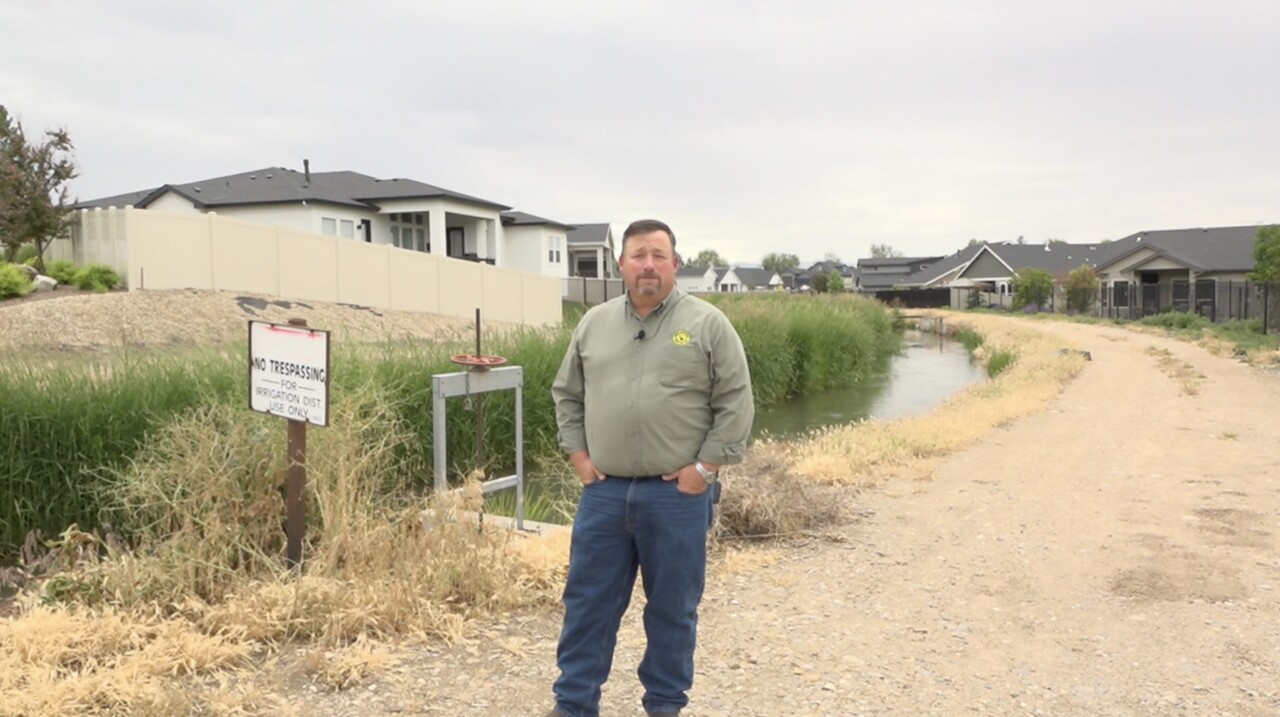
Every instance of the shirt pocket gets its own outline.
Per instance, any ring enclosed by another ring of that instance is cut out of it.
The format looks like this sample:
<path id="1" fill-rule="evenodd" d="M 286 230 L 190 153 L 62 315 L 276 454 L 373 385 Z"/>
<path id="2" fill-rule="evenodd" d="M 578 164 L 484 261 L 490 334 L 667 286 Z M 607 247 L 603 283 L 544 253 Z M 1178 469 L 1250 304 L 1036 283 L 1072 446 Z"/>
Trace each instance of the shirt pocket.
<path id="1" fill-rule="evenodd" d="M 678 390 L 709 391 L 711 383 L 709 363 L 707 355 L 703 347 L 696 341 L 682 346 L 672 345 L 663 347 L 655 363 L 656 380 L 663 387 Z"/>

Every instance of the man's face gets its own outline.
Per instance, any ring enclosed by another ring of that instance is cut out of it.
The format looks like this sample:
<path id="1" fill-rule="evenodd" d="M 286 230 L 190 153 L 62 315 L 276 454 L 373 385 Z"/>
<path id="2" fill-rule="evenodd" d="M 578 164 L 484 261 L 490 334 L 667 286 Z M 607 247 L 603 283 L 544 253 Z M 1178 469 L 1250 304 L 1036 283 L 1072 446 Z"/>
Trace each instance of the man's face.
<path id="1" fill-rule="evenodd" d="M 625 249 L 619 261 L 619 265 L 625 285 L 631 294 L 643 297 L 656 297 L 660 302 L 668 295 L 674 285 L 677 263 L 668 233 L 659 230 L 645 234 L 633 235 L 625 240 Z"/>

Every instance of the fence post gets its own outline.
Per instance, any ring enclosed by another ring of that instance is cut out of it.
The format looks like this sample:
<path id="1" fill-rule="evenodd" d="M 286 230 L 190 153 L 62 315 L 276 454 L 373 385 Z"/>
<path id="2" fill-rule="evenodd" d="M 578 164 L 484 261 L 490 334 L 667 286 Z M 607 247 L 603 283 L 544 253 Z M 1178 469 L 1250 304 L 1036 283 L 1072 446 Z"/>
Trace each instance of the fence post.
<path id="1" fill-rule="evenodd" d="M 1263 282 L 1263 311 L 1262 332 L 1264 336 L 1268 333 L 1269 311 L 1269 289 L 1271 282 Z"/>

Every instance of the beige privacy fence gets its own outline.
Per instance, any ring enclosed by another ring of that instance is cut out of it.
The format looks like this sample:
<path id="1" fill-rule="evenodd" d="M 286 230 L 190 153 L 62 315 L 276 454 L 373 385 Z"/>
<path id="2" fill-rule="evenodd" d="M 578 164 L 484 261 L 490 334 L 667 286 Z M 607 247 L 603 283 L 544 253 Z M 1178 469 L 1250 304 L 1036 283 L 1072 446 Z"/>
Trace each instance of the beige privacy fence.
<path id="1" fill-rule="evenodd" d="M 216 214 L 174 213 L 128 208 L 80 211 L 70 239 L 57 240 L 51 248 L 50 258 L 70 260 L 78 264 L 101 263 L 113 267 L 126 281 L 130 290 L 205 289 L 241 292 L 469 317 L 480 307 L 485 319 L 544 326 L 562 320 L 560 280 L 409 250 L 222 217 Z"/>

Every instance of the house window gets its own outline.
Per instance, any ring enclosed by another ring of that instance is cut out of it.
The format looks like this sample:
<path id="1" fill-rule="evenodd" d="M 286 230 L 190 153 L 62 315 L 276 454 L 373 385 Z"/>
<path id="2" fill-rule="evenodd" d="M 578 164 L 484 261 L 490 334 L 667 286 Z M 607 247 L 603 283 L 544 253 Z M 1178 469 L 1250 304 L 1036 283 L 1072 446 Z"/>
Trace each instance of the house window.
<path id="1" fill-rule="evenodd" d="M 555 264 L 559 264 L 562 260 L 563 237 L 551 237 L 549 240 L 548 257 L 547 262 Z"/>
<path id="2" fill-rule="evenodd" d="M 355 239 L 354 220 L 323 217 L 321 219 L 321 234 L 328 236 L 338 236 Z"/>
<path id="3" fill-rule="evenodd" d="M 430 247 L 425 224 L 425 216 L 421 213 L 392 213 L 390 217 L 390 223 L 391 243 L 396 247 L 424 252 L 430 252 Z"/>

